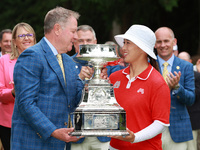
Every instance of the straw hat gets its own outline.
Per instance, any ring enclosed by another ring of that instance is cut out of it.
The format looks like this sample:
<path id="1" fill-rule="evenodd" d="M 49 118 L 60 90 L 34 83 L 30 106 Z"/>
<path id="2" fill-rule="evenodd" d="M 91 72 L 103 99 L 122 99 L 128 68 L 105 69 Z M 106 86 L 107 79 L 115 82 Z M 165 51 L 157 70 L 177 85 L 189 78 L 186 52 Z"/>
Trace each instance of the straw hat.
<path id="1" fill-rule="evenodd" d="M 127 39 L 131 41 L 135 44 L 145 52 L 151 57 L 155 59 L 157 59 L 156 55 L 154 53 L 154 48 L 156 40 L 156 37 L 153 31 L 149 28 L 143 25 L 133 25 L 124 33 L 126 34 L 117 35 L 114 37 L 117 43 L 122 47 L 123 47 L 124 38 L 125 39 Z"/>

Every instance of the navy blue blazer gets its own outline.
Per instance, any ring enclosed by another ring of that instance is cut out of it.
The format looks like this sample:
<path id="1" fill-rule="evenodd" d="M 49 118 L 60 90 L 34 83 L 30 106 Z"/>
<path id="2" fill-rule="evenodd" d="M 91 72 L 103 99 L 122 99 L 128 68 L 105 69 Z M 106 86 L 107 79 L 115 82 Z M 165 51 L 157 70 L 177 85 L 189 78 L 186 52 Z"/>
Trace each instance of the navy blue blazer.
<path id="1" fill-rule="evenodd" d="M 188 141 L 193 139 L 192 130 L 190 119 L 186 106 L 189 106 L 193 104 L 195 100 L 195 87 L 194 76 L 193 65 L 190 63 L 179 58 L 175 56 L 174 59 L 171 72 L 174 73 L 174 71 L 179 72 L 180 70 L 181 74 L 180 81 L 179 80 L 180 88 L 177 90 L 171 90 L 171 100 L 170 119 L 170 125 L 169 129 L 171 137 L 174 142 L 183 142 Z"/>
<path id="2" fill-rule="evenodd" d="M 108 77 L 113 73 L 119 70 L 126 68 L 127 66 L 116 65 L 114 66 L 106 66 L 107 70 L 107 73 Z"/>
<path id="3" fill-rule="evenodd" d="M 40 42 L 33 46 L 25 50 L 19 57 L 15 66 L 14 71 L 14 79 L 16 96 L 14 109 L 12 121 L 11 142 L 11 149 L 14 150 L 46 149 L 51 150 L 63 150 L 65 146 L 65 142 L 59 140 L 55 138 L 50 136 L 55 129 L 60 128 L 67 128 L 68 120 L 68 115 L 74 111 L 78 104 L 81 98 L 82 90 L 84 86 L 82 82 L 78 77 L 78 72 L 75 64 L 71 57 L 66 54 L 62 54 L 63 62 L 66 78 L 66 86 L 65 84 L 62 72 L 57 60 L 56 56 L 55 56 L 46 42 L 43 38 Z"/>

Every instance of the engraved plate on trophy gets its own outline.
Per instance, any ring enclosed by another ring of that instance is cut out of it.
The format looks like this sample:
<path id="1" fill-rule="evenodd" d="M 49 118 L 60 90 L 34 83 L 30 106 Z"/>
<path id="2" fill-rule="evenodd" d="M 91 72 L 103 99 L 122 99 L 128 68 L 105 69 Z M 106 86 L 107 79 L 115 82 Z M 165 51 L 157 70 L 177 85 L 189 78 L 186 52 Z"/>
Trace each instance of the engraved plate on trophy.
<path id="1" fill-rule="evenodd" d="M 90 79 L 87 85 L 83 90 L 81 102 L 73 114 L 73 125 L 75 128 L 74 132 L 71 133 L 71 135 L 76 136 L 103 136 L 120 135 L 125 136 L 129 134 L 126 130 L 126 113 L 124 109 L 116 102 L 113 91 L 113 86 L 106 80 L 100 78 L 101 69 L 104 63 L 108 61 L 114 61 L 119 59 L 116 54 L 116 47 L 113 45 L 97 44 L 92 45 L 80 45 L 79 50 L 80 48 L 80 53 L 81 57 L 76 57 L 79 59 L 88 61 L 90 65 L 94 66 L 95 72 L 92 79 Z"/>
<path id="2" fill-rule="evenodd" d="M 90 115 L 85 115 L 84 122 L 84 129 L 118 129 L 119 116 L 116 114 L 89 114 Z"/>

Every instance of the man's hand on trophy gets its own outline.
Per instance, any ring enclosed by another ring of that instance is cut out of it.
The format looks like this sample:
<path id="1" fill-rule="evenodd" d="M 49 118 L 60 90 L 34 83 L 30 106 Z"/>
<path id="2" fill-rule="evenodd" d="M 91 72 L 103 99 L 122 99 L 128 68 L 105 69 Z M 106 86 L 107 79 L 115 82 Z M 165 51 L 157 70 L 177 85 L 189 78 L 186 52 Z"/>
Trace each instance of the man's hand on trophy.
<path id="1" fill-rule="evenodd" d="M 107 136 L 109 137 L 117 139 L 124 141 L 130 142 L 133 143 L 135 139 L 135 137 L 134 133 L 127 128 L 127 132 L 130 134 L 126 136 Z"/>
<path id="2" fill-rule="evenodd" d="M 76 142 L 81 138 L 83 138 L 83 136 L 78 136 L 80 137 L 75 136 L 71 136 L 70 133 L 74 131 L 74 128 L 62 128 L 54 130 L 54 132 L 50 135 L 53 137 L 65 142 Z"/>
<path id="3" fill-rule="evenodd" d="M 88 66 L 82 66 L 81 71 L 79 75 L 79 77 L 83 80 L 86 78 L 90 79 L 93 75 L 94 71 L 94 69 Z"/>

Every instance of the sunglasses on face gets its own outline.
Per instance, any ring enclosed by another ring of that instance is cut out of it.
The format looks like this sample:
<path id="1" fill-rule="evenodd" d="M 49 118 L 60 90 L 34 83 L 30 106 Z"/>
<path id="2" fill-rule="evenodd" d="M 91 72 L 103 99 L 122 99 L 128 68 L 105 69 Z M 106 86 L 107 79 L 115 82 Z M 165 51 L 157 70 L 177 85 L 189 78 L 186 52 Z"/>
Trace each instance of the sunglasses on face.
<path id="1" fill-rule="evenodd" d="M 29 38 L 33 38 L 34 35 L 32 34 L 21 34 L 17 36 L 19 39 L 24 39 L 25 37 Z"/>

